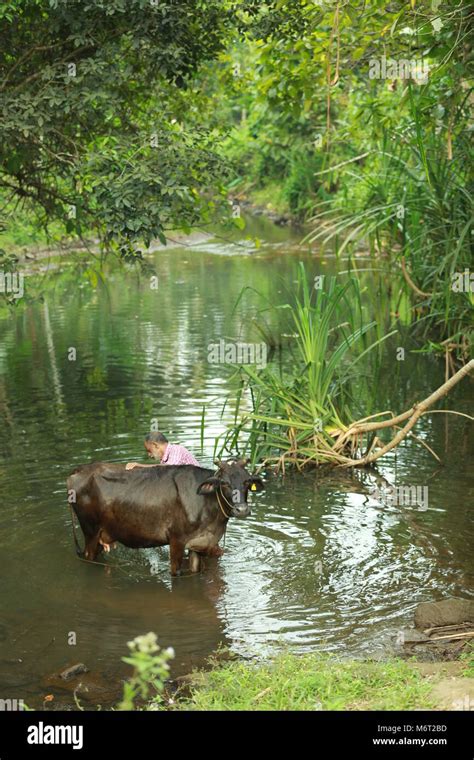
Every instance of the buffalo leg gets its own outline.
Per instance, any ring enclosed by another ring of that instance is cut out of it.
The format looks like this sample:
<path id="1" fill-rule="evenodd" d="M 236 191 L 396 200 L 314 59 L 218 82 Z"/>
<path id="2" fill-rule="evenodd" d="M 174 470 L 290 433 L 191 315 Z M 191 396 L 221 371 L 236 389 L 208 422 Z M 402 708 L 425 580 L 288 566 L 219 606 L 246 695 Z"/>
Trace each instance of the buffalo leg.
<path id="1" fill-rule="evenodd" d="M 101 552 L 103 547 L 99 543 L 100 531 L 97 531 L 94 535 L 86 537 L 86 541 L 85 545 L 84 554 L 85 559 L 93 561 L 97 558 L 98 554 Z"/>
<path id="2" fill-rule="evenodd" d="M 201 558 L 199 553 L 190 549 L 189 556 L 189 569 L 191 573 L 196 573 L 200 572 L 201 566 Z"/>
<path id="3" fill-rule="evenodd" d="M 179 574 L 180 569 L 184 554 L 184 544 L 185 543 L 174 537 L 170 539 L 170 571 L 172 576 L 175 576 Z"/>

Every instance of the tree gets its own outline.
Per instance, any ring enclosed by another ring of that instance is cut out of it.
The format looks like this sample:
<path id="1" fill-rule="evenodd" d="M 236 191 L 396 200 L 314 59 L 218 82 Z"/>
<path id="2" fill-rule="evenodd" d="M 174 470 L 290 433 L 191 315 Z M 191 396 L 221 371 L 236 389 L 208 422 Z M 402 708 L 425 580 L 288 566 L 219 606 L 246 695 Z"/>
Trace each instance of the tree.
<path id="1" fill-rule="evenodd" d="M 173 114 L 173 92 L 184 92 L 202 62 L 214 58 L 222 48 L 232 19 L 227 2 L 215 0 L 11 0 L 0 7 L 0 191 L 6 204 L 22 203 L 44 225 L 55 219 L 63 222 L 67 232 L 80 235 L 94 228 L 107 241 L 116 241 L 123 253 L 134 254 L 137 241 L 148 243 L 154 236 L 164 240 L 165 227 L 175 224 L 193 224 L 212 209 L 207 187 L 223 174 L 223 165 L 213 148 L 216 136 L 195 125 L 188 130 L 182 122 L 182 114 Z"/>

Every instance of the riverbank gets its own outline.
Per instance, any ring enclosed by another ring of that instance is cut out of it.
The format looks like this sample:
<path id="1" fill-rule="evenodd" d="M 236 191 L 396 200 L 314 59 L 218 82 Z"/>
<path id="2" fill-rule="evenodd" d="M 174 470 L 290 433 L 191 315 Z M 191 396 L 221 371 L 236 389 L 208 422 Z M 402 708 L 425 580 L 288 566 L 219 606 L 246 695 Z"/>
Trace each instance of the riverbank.
<path id="1" fill-rule="evenodd" d="M 175 694 L 167 699 L 169 709 L 205 711 L 234 710 L 287 710 L 357 711 L 365 710 L 474 710 L 474 648 L 469 655 L 463 655 L 458 662 L 426 663 L 396 659 L 384 661 L 341 661 L 329 655 L 310 654 L 301 656 L 286 653 L 265 664 L 256 664 L 237 661 L 214 665 L 210 670 L 197 672 L 182 680 Z"/>
<path id="2" fill-rule="evenodd" d="M 84 261 L 88 257 L 101 255 L 101 245 L 99 239 L 90 234 L 80 239 L 66 236 L 48 239 L 44 234 L 36 238 L 32 236 L 28 243 L 20 236 L 18 240 L 12 235 L 0 234 L 0 262 L 2 253 L 24 268 L 33 266 L 37 263 L 44 267 L 47 262 L 72 261 Z M 195 228 L 190 231 L 177 230 L 166 230 L 166 244 L 156 239 L 142 251 L 146 257 L 156 252 L 176 247 L 185 247 L 190 248 L 214 241 L 235 242 L 235 228 L 230 225 L 207 230 Z M 304 231 L 298 219 L 285 210 L 279 210 L 271 203 L 270 198 L 263 198 L 259 201 L 243 196 L 234 196 L 233 203 L 238 205 L 248 225 L 249 220 L 263 219 L 278 227 L 290 227 L 302 235 Z M 242 252 L 248 253 L 244 245 L 240 244 Z"/>
<path id="3" fill-rule="evenodd" d="M 267 218 L 278 226 L 289 226 L 301 229 L 305 219 L 293 213 L 284 197 L 282 184 L 275 183 L 256 190 L 245 189 L 235 195 L 234 199 L 245 212 L 257 217 L 262 216 Z"/>

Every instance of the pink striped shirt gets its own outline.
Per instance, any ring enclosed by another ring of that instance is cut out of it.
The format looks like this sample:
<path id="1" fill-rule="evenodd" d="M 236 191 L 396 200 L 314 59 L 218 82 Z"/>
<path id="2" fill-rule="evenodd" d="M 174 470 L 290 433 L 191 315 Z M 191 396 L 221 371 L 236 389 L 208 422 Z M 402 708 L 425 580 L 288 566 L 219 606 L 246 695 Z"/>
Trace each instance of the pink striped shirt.
<path id="1" fill-rule="evenodd" d="M 200 466 L 196 459 L 194 457 L 184 446 L 177 444 L 172 444 L 168 443 L 163 457 L 161 461 L 162 464 L 173 465 L 191 465 Z"/>

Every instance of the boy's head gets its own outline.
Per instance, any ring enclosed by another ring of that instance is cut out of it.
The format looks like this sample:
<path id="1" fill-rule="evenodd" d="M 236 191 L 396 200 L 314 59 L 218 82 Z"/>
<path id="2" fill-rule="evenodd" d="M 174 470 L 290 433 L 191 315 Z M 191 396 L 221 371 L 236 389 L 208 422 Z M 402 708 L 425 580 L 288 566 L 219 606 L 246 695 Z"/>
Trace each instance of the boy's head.
<path id="1" fill-rule="evenodd" d="M 168 443 L 167 439 L 161 432 L 153 432 L 146 435 L 144 443 L 144 446 L 147 451 L 149 456 L 152 458 L 161 460 L 166 450 Z"/>

